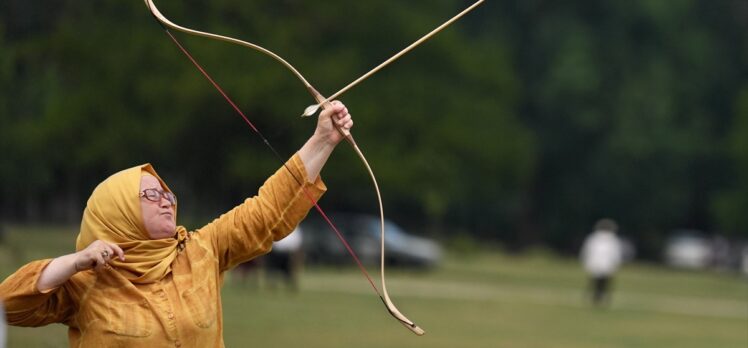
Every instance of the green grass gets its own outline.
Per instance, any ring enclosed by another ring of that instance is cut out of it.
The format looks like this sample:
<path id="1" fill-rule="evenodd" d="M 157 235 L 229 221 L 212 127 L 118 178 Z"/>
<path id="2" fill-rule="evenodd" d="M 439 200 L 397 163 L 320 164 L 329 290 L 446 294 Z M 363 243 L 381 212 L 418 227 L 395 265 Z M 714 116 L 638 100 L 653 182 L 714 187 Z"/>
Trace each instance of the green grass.
<path id="1" fill-rule="evenodd" d="M 334 269 L 312 268 L 303 273 L 301 293 L 273 292 L 244 285 L 229 277 L 223 290 L 224 334 L 226 347 L 430 347 L 596 347 L 680 347 L 748 347 L 748 279 L 736 275 L 676 271 L 651 265 L 635 264 L 626 266 L 616 279 L 613 303 L 609 309 L 594 309 L 585 303 L 583 295 L 586 280 L 576 260 L 556 258 L 542 253 L 516 257 L 484 252 L 467 258 L 451 256 L 439 270 L 427 274 L 388 270 L 387 283 L 392 299 L 400 310 L 427 331 L 425 336 L 418 338 L 388 315 L 384 307 L 362 275 L 354 268 Z M 24 261 L 71 252 L 74 243 L 75 228 L 12 228 L 4 246 L 0 247 L 0 276 L 5 277 Z M 9 347 L 58 347 L 67 345 L 66 328 L 60 324 L 41 328 L 9 328 Z M 369 269 L 373 276 L 378 275 L 377 269 Z"/>

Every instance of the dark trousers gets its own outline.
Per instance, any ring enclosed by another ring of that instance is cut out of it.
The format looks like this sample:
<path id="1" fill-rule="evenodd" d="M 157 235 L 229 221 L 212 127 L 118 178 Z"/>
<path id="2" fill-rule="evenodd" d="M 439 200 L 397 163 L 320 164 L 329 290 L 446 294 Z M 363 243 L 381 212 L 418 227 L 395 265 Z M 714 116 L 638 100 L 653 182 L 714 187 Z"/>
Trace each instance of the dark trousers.
<path id="1" fill-rule="evenodd" d="M 298 291 L 298 271 L 299 266 L 298 261 L 299 256 L 297 252 L 273 251 L 266 255 L 267 267 L 268 286 L 272 288 L 276 287 L 277 283 L 284 282 L 287 286 L 289 290 Z"/>
<path id="2" fill-rule="evenodd" d="M 593 304 L 597 306 L 606 304 L 610 302 L 610 290 L 612 279 L 610 276 L 594 276 L 590 279 L 591 283 L 591 299 Z"/>

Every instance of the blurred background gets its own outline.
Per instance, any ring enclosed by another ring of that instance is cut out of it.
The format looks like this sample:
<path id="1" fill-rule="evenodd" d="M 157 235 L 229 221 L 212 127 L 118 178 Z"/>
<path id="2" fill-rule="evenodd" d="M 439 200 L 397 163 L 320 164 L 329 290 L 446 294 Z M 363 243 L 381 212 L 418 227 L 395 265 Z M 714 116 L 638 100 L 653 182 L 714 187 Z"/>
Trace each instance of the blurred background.
<path id="1" fill-rule="evenodd" d="M 389 289 L 399 308 L 429 332 L 417 339 L 388 317 L 350 259 L 325 246 L 332 232 L 317 228 L 313 211 L 303 226 L 306 266 L 295 296 L 229 281 L 224 294 L 227 346 L 243 346 L 247 339 L 271 346 L 513 347 L 748 347 L 748 10 L 748 0 L 568 0 L 489 0 L 458 22 L 341 97 L 357 122 L 353 132 L 379 180 L 393 241 Z M 0 276 L 4 278 L 25 262 L 72 252 L 83 207 L 92 189 L 111 173 L 150 161 L 180 199 L 180 223 L 194 230 L 253 194 L 280 163 L 170 41 L 140 1 L 4 1 L 0 5 L 0 202 Z M 157 1 L 167 18 L 190 28 L 241 38 L 270 49 L 292 63 L 323 94 L 333 93 L 471 4 L 457 0 L 377 1 L 228 0 L 196 1 Z M 315 120 L 297 117 L 313 101 L 296 77 L 275 61 L 250 49 L 175 33 L 283 155 L 290 157 L 313 132 Z M 376 197 L 365 170 L 346 144 L 338 148 L 322 174 L 329 188 L 320 205 L 339 216 L 361 255 L 375 255 L 369 271 L 375 275 L 378 246 L 365 221 L 377 212 Z M 578 259 L 586 238 L 601 217 L 615 220 L 625 266 L 614 276 L 612 302 L 600 309 L 586 301 L 587 275 Z M 66 346 L 64 326 L 41 329 L 9 328 L 10 346 Z"/>

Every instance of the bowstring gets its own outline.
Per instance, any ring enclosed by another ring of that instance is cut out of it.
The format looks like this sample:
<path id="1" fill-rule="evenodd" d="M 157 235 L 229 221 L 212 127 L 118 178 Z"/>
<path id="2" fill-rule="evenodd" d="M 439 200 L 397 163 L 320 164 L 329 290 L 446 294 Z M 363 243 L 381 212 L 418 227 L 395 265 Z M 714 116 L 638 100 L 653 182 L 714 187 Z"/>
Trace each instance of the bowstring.
<path id="1" fill-rule="evenodd" d="M 384 301 L 379 289 L 375 285 L 371 277 L 357 255 L 345 239 L 340 231 L 317 202 L 306 189 L 303 183 L 286 164 L 286 162 L 280 154 L 270 143 L 260 130 L 256 127 L 221 87 L 193 57 L 189 52 L 176 38 L 167 27 L 166 27 L 154 16 L 157 22 L 163 28 L 165 32 L 179 49 L 224 98 L 245 122 L 261 139 L 264 144 L 272 151 L 274 155 L 282 165 L 289 173 L 300 187 L 304 194 L 333 231 L 349 253 L 354 259 L 357 265 L 371 286 L 379 297 Z"/>

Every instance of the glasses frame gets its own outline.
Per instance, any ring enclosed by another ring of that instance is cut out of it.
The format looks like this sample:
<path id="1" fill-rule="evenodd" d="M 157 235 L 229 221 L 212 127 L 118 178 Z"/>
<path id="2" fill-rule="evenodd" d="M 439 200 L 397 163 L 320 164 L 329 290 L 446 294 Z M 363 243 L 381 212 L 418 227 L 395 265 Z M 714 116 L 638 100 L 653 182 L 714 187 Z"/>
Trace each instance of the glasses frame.
<path id="1" fill-rule="evenodd" d="M 172 206 L 176 206 L 177 202 L 177 197 L 171 192 L 157 189 L 153 188 L 143 190 L 139 193 L 139 197 L 143 197 L 149 201 L 159 203 L 161 199 L 165 199 L 170 202 Z M 151 191 L 158 193 L 158 199 L 155 200 L 150 198 L 146 192 Z"/>

